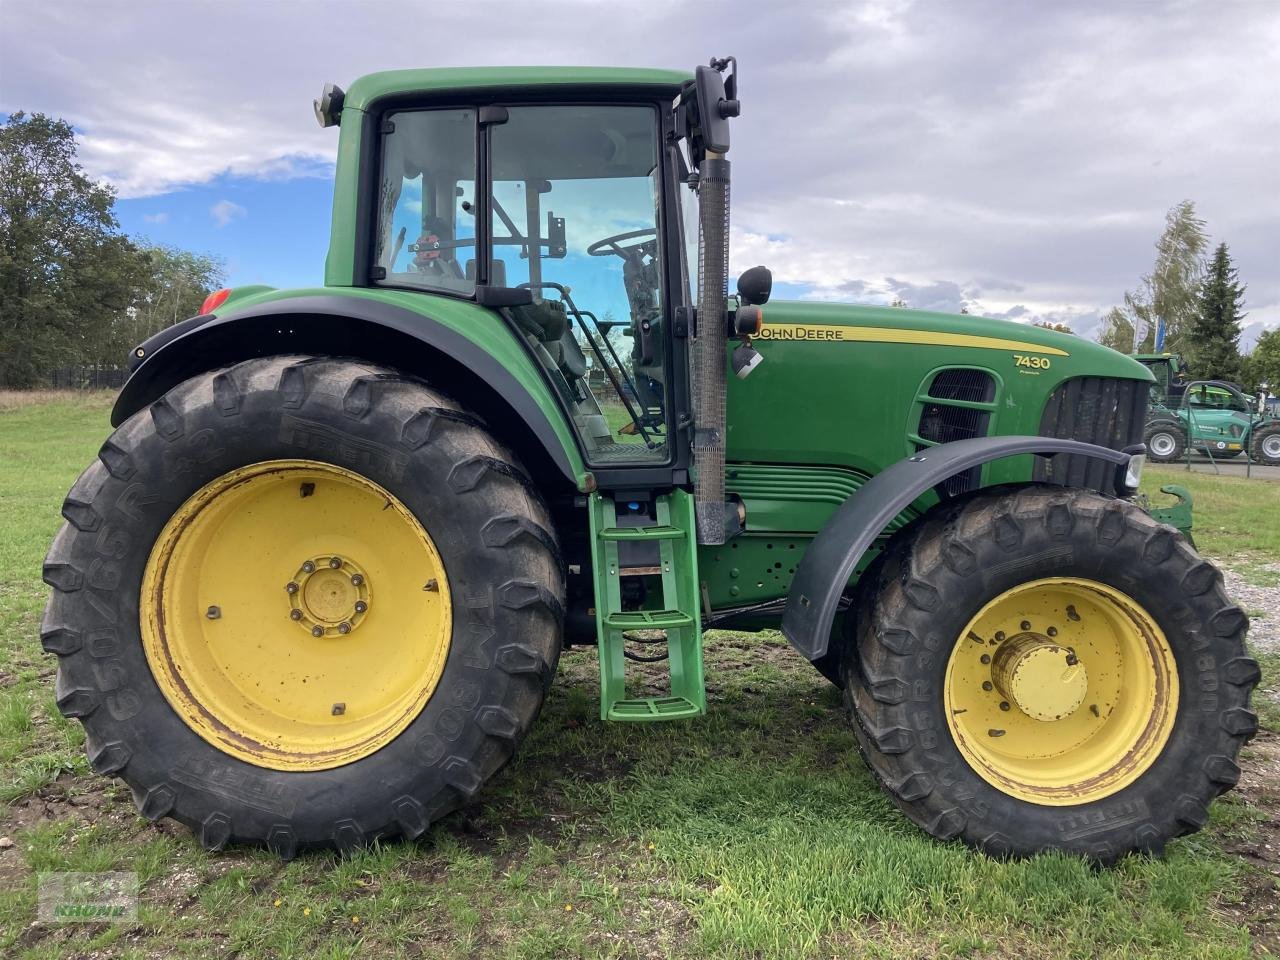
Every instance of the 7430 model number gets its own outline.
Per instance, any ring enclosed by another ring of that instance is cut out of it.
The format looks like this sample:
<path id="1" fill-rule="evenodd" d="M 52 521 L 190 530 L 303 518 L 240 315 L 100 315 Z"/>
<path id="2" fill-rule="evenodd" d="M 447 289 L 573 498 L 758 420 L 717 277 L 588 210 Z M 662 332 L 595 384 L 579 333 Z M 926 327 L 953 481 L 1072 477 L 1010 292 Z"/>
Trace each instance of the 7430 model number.
<path id="1" fill-rule="evenodd" d="M 1041 370 L 1046 370 L 1050 368 L 1051 362 L 1048 357 L 1018 354 L 1014 354 L 1015 366 Z"/>

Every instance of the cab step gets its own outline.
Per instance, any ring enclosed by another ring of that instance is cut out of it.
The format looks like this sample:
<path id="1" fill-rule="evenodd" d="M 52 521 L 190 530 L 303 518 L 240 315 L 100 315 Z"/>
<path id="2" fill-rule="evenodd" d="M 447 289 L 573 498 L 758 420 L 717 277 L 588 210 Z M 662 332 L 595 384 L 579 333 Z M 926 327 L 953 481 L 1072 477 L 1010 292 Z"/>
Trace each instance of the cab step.
<path id="1" fill-rule="evenodd" d="M 595 492 L 589 499 L 601 685 L 601 719 L 625 722 L 650 722 L 699 716 L 706 711 L 701 638 L 696 544 L 692 495 L 680 489 L 653 498 L 652 523 L 645 525 L 624 525 L 617 505 L 609 495 Z M 629 699 L 626 694 L 626 633 L 644 630 L 665 631 L 670 696 Z M 621 579 L 641 568 L 660 585 L 652 609 L 623 609 Z M 643 567 L 620 565 L 620 547 L 627 544 L 654 545 L 635 548 L 657 553 L 656 562 L 646 561 Z"/>

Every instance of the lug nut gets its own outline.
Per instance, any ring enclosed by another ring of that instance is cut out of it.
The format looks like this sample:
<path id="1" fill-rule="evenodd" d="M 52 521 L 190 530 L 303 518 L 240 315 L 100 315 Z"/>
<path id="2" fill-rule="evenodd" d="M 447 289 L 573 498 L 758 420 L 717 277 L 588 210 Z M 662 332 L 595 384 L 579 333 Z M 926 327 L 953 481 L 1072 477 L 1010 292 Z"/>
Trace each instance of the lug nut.
<path id="1" fill-rule="evenodd" d="M 993 689 L 993 683 L 990 681 L 983 681 L 982 686 L 983 690 L 989 692 Z"/>
<path id="2" fill-rule="evenodd" d="M 292 594 L 296 593 L 299 589 L 299 585 L 295 582 L 291 581 L 285 585 L 286 593 Z"/>
<path id="3" fill-rule="evenodd" d="M 1000 701 L 999 708 L 1003 711 L 1007 711 L 1011 709 L 1010 704 L 1006 701 Z"/>
<path id="4" fill-rule="evenodd" d="M 367 602 L 360 600 L 355 603 L 354 607 L 355 613 L 363 613 L 367 611 L 368 607 Z"/>
<path id="5" fill-rule="evenodd" d="M 206 612 L 206 617 L 211 620 L 215 620 L 220 618 L 221 614 L 220 608 L 217 606 L 209 606 Z"/>
<path id="6" fill-rule="evenodd" d="M 1055 637 L 1058 632 L 1055 626 L 1048 627 L 1046 632 L 1049 637 Z"/>
<path id="7" fill-rule="evenodd" d="M 315 568 L 315 563 L 307 559 L 302 565 L 302 570 L 306 573 L 310 573 L 314 572 Z"/>
<path id="8" fill-rule="evenodd" d="M 337 569 L 341 567 L 343 563 L 342 559 L 336 556 L 330 558 L 329 563 L 330 568 Z"/>
<path id="9" fill-rule="evenodd" d="M 338 629 L 339 633 L 345 635 L 351 632 L 351 626 L 348 622 L 343 622 L 338 625 Z"/>
<path id="10" fill-rule="evenodd" d="M 1031 629 L 1031 625 L 1030 621 L 1025 620 L 1021 622 L 1020 627 L 1021 631 L 1028 631 Z"/>
<path id="11" fill-rule="evenodd" d="M 303 615 L 301 610 L 297 609 L 290 610 L 290 618 L 295 621 L 301 620 Z"/>
<path id="12" fill-rule="evenodd" d="M 985 664 L 989 664 L 992 658 L 988 654 L 983 654 L 980 659 L 981 663 Z"/>
<path id="13" fill-rule="evenodd" d="M 364 583 L 364 579 L 362 575 L 357 573 L 351 576 L 351 583 L 355 586 L 360 586 Z"/>
<path id="14" fill-rule="evenodd" d="M 313 636 L 318 638 L 323 636 L 324 631 L 321 626 L 318 625 L 313 627 L 311 632 Z"/>
<path id="15" fill-rule="evenodd" d="M 300 497 L 304 498 L 314 495 L 315 484 L 311 482 L 305 482 L 301 484 L 299 489 Z"/>
<path id="16" fill-rule="evenodd" d="M 996 642 L 1003 642 L 1006 638 L 1006 634 L 1002 631 L 998 631 L 994 634 Z"/>

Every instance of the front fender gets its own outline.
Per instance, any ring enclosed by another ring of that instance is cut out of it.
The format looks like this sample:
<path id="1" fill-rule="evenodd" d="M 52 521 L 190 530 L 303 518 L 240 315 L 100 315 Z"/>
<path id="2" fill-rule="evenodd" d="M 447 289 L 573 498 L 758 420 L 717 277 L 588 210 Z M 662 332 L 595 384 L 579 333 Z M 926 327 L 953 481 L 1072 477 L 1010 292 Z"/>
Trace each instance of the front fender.
<path id="1" fill-rule="evenodd" d="M 515 432 L 536 441 L 536 447 L 565 478 L 581 489 L 588 476 L 574 437 L 544 381 L 513 335 L 492 312 L 471 304 L 447 304 L 458 315 L 449 322 L 385 299 L 359 295 L 308 293 L 261 300 L 226 314 L 187 320 L 147 341 L 145 353 L 120 392 L 110 422 L 116 427 L 182 381 L 216 368 L 255 357 L 294 353 L 350 357 L 393 367 L 436 383 L 469 403 L 477 401 L 489 408 L 481 411 L 494 426 L 520 424 L 526 429 Z"/>
<path id="2" fill-rule="evenodd" d="M 930 448 L 883 470 L 850 496 L 828 520 L 803 555 L 791 585 L 781 628 L 790 643 L 811 662 L 826 654 L 830 635 L 842 594 L 864 552 L 897 515 L 920 496 L 948 478 L 978 465 L 1009 456 L 1031 454 L 1047 457 L 1064 452 L 1110 461 L 1123 471 L 1133 455 L 1145 449 L 1140 446 L 1121 451 L 1074 440 L 1028 436 L 1001 436 L 960 440 Z"/>

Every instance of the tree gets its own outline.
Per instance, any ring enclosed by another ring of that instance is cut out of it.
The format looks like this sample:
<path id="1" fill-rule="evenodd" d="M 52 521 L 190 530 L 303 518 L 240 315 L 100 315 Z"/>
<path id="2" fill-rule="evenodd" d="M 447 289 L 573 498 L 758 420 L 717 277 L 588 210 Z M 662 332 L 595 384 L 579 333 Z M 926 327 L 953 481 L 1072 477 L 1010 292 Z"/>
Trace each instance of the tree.
<path id="1" fill-rule="evenodd" d="M 1249 391 L 1258 390 L 1265 384 L 1269 395 L 1280 395 L 1280 328 L 1263 332 L 1248 357 L 1244 357 L 1242 383 Z"/>
<path id="2" fill-rule="evenodd" d="M 1137 291 L 1125 291 L 1123 307 L 1114 308 L 1108 313 L 1099 337 L 1100 342 L 1122 352 L 1150 352 L 1154 350 L 1157 323 L 1162 319 L 1165 325 L 1164 351 L 1177 352 L 1185 345 L 1185 333 L 1198 310 L 1200 283 L 1204 268 L 1203 257 L 1208 243 L 1203 221 L 1196 216 L 1193 201 L 1184 200 L 1167 211 L 1164 230 L 1156 245 L 1157 255 L 1153 270 L 1142 277 Z"/>
<path id="3" fill-rule="evenodd" d="M 1186 346 L 1186 333 L 1198 311 L 1200 285 L 1204 270 L 1204 254 L 1208 246 L 1208 239 L 1204 229 L 1204 221 L 1196 217 L 1193 201 L 1185 200 L 1168 210 L 1165 230 L 1157 244 L 1156 264 L 1150 278 L 1150 306 L 1153 324 L 1151 349 L 1154 349 L 1154 321 L 1163 319 L 1166 331 L 1164 349 L 1169 352 L 1180 352 Z"/>
<path id="4" fill-rule="evenodd" d="M 1075 331 L 1068 325 L 1064 323 L 1049 321 L 1033 321 L 1032 326 L 1055 331 L 1074 335 Z"/>
<path id="5" fill-rule="evenodd" d="M 1099 342 L 1103 345 L 1124 353 L 1131 352 L 1134 342 L 1134 326 L 1121 308 L 1117 307 L 1112 307 L 1105 316 L 1097 338 Z"/>
<path id="6" fill-rule="evenodd" d="M 1240 378 L 1241 358 L 1239 351 L 1240 322 L 1245 314 L 1240 310 L 1245 287 L 1239 282 L 1238 273 L 1231 260 L 1227 245 L 1224 241 L 1218 245 L 1200 289 L 1197 312 L 1189 326 L 1187 341 L 1184 350 L 1193 374 L 1198 378 L 1234 381 Z"/>
<path id="7" fill-rule="evenodd" d="M 85 362 L 106 365 L 117 365 L 131 348 L 154 333 L 179 321 L 195 315 L 208 293 L 224 284 L 224 269 L 221 261 L 212 257 L 170 247 L 152 246 L 139 250 L 141 267 L 126 310 L 102 318 L 82 357 Z"/>
<path id="8" fill-rule="evenodd" d="M 124 312 L 141 277 L 143 263 L 132 243 L 118 233 L 111 188 L 90 181 L 75 160 L 74 132 L 66 121 L 20 111 L 12 114 L 0 130 L 0 381 L 11 386 L 31 386 L 52 363 L 81 354 L 94 324 Z"/>

